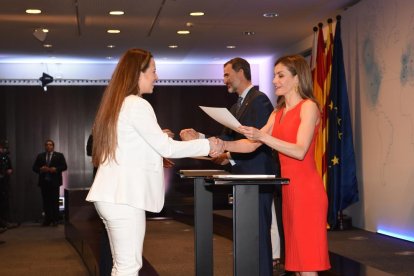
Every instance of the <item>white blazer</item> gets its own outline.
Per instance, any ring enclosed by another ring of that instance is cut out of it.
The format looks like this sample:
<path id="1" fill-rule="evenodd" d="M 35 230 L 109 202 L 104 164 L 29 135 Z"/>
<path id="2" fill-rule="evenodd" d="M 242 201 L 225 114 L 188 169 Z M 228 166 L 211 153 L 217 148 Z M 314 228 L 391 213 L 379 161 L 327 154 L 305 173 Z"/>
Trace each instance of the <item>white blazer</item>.
<path id="1" fill-rule="evenodd" d="M 177 158 L 209 155 L 209 141 L 205 139 L 198 139 L 190 141 L 176 141 L 168 137 L 159 126 L 152 106 L 144 99 L 138 96 L 130 95 L 124 101 L 119 116 L 117 128 L 118 145 L 116 151 L 116 161 L 106 162 L 100 165 L 91 188 L 87 196 L 86 201 L 100 201 L 121 204 L 125 204 L 152 212 L 159 212 L 164 207 L 164 177 L 162 157 L 171 158 Z"/>

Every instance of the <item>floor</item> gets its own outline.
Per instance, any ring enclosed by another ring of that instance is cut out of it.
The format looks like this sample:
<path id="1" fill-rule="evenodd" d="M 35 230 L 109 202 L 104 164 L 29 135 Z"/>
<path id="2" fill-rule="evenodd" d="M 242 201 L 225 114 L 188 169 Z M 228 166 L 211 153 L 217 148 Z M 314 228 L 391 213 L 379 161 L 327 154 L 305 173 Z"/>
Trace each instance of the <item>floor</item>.
<path id="1" fill-rule="evenodd" d="M 25 223 L 19 227 L 8 230 L 0 235 L 0 240 L 5 241 L 0 247 L 0 275 L 9 276 L 21 276 L 25 275 L 38 276 L 55 276 L 59 275 L 72 276 L 88 276 L 89 274 L 77 252 L 65 238 L 63 224 L 56 227 L 42 227 L 37 223 Z"/>
<path id="2" fill-rule="evenodd" d="M 8 230 L 0 235 L 0 241 L 5 241 L 0 247 L 0 275 L 31 275 L 35 276 L 54 275 L 85 276 L 89 274 L 77 252 L 65 239 L 63 224 L 56 227 L 42 227 L 38 224 L 32 223 L 26 223 L 17 228 Z M 335 275 L 355 276 L 362 275 L 375 276 L 398 275 L 405 276 L 414 275 L 414 243 L 401 240 L 357 229 L 342 231 L 329 231 L 328 235 L 332 269 L 328 272 L 321 273 L 322 276 Z M 187 276 L 194 275 L 193 234 L 193 226 L 173 220 L 149 220 L 147 226 L 147 233 L 144 248 L 144 257 L 158 273 L 144 276 Z M 214 275 L 224 276 L 232 275 L 232 242 L 228 239 L 215 234 L 214 239 Z"/>

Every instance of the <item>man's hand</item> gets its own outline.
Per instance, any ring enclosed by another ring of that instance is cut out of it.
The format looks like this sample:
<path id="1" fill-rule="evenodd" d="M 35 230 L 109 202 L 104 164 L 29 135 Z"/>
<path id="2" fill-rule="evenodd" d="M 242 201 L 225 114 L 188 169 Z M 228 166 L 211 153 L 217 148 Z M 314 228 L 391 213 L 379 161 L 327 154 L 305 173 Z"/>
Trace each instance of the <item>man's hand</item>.
<path id="1" fill-rule="evenodd" d="M 214 158 L 223 153 L 224 151 L 225 145 L 224 141 L 215 137 L 211 137 L 209 138 L 208 138 L 210 145 L 210 150 L 209 155 Z"/>
<path id="2" fill-rule="evenodd" d="M 223 153 L 219 155 L 211 160 L 214 163 L 220 165 L 226 165 L 230 162 L 228 157 L 227 153 Z"/>
<path id="3" fill-rule="evenodd" d="M 193 129 L 191 128 L 187 129 L 184 129 L 180 131 L 180 136 L 183 141 L 185 141 L 197 139 L 199 138 L 199 133 Z"/>

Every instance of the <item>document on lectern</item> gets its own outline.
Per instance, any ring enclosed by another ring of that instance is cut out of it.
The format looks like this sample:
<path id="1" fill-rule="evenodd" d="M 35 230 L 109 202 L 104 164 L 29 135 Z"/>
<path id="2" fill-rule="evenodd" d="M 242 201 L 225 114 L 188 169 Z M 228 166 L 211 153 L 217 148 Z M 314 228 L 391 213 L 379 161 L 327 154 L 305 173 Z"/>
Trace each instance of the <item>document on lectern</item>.
<path id="1" fill-rule="evenodd" d="M 237 128 L 241 125 L 239 121 L 233 116 L 227 108 L 207 107 L 203 106 L 199 106 L 205 113 L 218 122 L 223 125 L 227 127 L 236 131 L 238 131 Z"/>
<path id="2" fill-rule="evenodd" d="M 232 180 L 243 179 L 276 179 L 276 175 L 259 175 L 255 174 L 247 175 L 234 174 L 222 175 L 216 174 L 218 175 L 213 175 L 212 177 L 220 179 Z"/>
<path id="3" fill-rule="evenodd" d="M 223 170 L 180 170 L 179 173 L 181 176 L 182 177 L 198 177 L 203 176 L 201 177 L 216 175 L 229 174 L 227 171 Z"/>

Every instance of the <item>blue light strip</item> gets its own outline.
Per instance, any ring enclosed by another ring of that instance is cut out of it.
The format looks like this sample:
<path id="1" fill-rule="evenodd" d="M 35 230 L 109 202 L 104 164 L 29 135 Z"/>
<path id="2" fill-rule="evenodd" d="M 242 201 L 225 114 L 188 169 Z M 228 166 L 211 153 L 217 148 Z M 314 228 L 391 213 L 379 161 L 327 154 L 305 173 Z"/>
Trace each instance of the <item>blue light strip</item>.
<path id="1" fill-rule="evenodd" d="M 379 230 L 378 228 L 377 233 L 393 237 L 398 238 L 404 240 L 411 241 L 409 242 L 414 242 L 414 237 L 412 237 L 395 233 L 380 229 Z"/>

